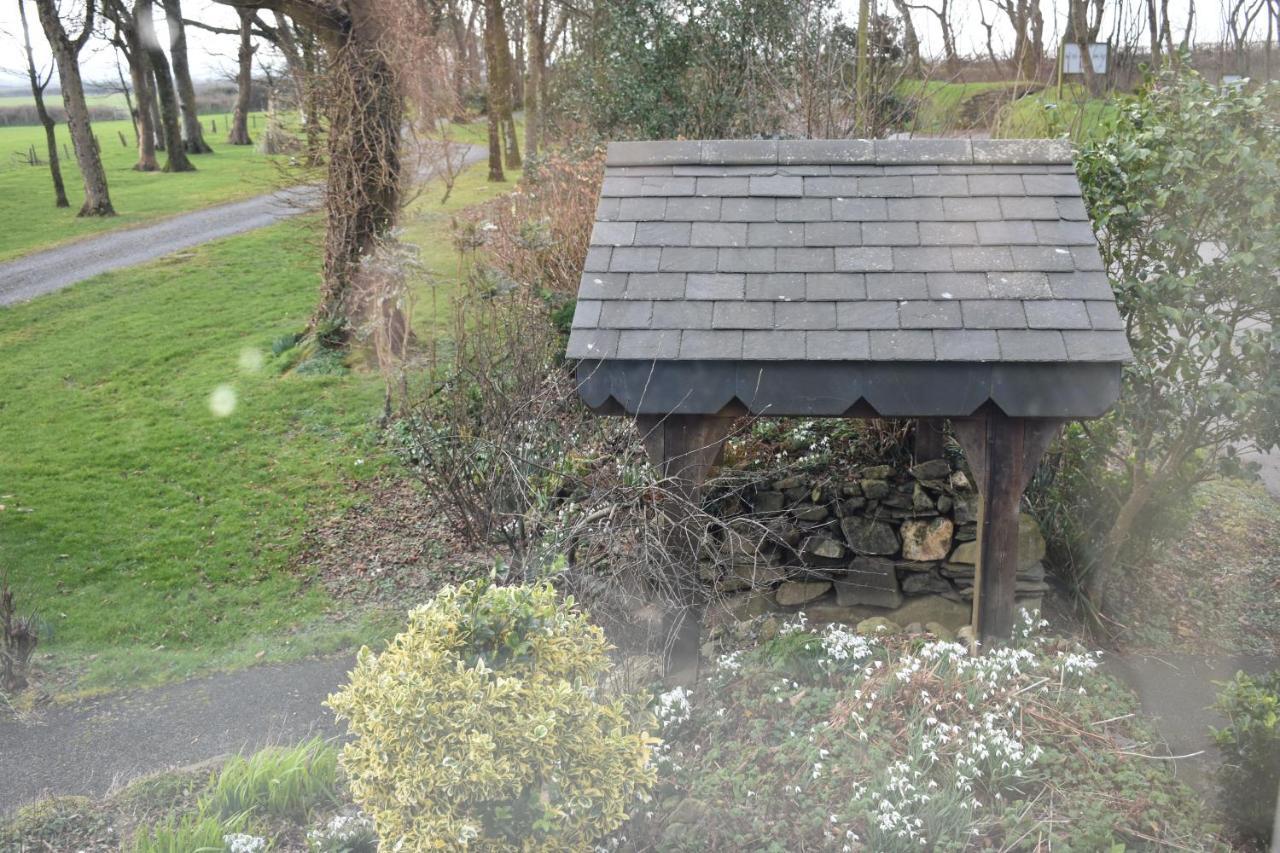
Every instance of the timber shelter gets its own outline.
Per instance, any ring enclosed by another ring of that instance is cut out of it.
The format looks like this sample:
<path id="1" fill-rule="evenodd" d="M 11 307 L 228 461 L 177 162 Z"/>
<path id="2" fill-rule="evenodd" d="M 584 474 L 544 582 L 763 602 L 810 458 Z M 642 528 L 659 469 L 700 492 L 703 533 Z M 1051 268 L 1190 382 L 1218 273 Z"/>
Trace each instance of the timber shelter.
<path id="1" fill-rule="evenodd" d="M 1132 356 L 1084 205 L 1067 142 L 1048 140 L 757 140 L 612 142 L 567 351 L 577 365 L 580 394 L 594 412 L 635 417 L 654 465 L 695 495 L 715 463 L 735 418 L 742 416 L 918 418 L 916 456 L 922 460 L 942 456 L 942 421 L 949 420 L 974 474 L 982 503 L 973 626 L 982 642 L 1008 638 L 1014 625 L 1019 502 L 1038 460 L 1065 421 L 1099 417 L 1118 399 L 1122 364 Z"/>

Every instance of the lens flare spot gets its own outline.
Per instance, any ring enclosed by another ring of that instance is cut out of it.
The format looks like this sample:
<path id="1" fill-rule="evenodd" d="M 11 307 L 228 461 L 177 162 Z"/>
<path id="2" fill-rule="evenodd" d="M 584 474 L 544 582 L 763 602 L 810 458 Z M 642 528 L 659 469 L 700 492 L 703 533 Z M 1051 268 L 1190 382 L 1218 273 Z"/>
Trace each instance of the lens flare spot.
<path id="1" fill-rule="evenodd" d="M 229 385 L 224 384 L 216 387 L 210 395 L 208 401 L 209 408 L 214 417 L 221 418 L 226 417 L 233 413 L 238 401 L 235 389 Z"/>
<path id="2" fill-rule="evenodd" d="M 264 364 L 264 356 L 261 350 L 253 347 L 247 347 L 241 350 L 238 360 L 238 364 L 241 370 L 248 373 L 255 373 L 261 370 Z"/>

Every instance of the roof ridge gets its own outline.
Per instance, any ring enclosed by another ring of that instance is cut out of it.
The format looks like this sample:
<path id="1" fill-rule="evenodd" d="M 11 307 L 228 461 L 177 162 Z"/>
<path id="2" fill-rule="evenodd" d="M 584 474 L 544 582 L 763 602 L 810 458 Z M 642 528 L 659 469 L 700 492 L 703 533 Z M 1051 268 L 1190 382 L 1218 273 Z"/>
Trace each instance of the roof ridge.
<path id="1" fill-rule="evenodd" d="M 944 164 L 967 165 L 1059 165 L 1072 163 L 1072 147 L 1068 141 L 1056 139 L 991 139 L 916 138 L 884 140 L 852 139 L 789 139 L 616 141 L 609 144 L 606 165 L 618 166 L 850 164 L 855 165 L 923 165 Z"/>

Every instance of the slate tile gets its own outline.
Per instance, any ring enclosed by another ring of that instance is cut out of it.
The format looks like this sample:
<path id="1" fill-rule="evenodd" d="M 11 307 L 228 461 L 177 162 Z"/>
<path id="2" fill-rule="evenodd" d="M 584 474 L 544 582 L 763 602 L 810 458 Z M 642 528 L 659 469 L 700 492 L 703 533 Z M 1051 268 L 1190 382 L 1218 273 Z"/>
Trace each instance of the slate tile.
<path id="1" fill-rule="evenodd" d="M 1061 331 L 1053 330 L 1023 330 L 1002 329 L 997 332 L 1002 361 L 1026 362 L 1067 361 L 1067 355 Z"/>
<path id="2" fill-rule="evenodd" d="M 640 196 L 657 196 L 666 197 L 695 195 L 696 179 L 691 177 L 664 176 L 643 177 Z"/>
<path id="3" fill-rule="evenodd" d="M 778 271 L 787 272 L 828 272 L 834 270 L 833 250 L 829 248 L 778 248 L 776 261 Z"/>
<path id="4" fill-rule="evenodd" d="M 1046 197 L 1002 196 L 999 200 L 1000 210 L 1005 219 L 1032 220 L 1055 220 L 1060 216 L 1054 199 Z"/>
<path id="5" fill-rule="evenodd" d="M 739 330 L 686 330 L 682 333 L 679 358 L 684 359 L 733 360 L 741 359 L 743 350 L 743 332 Z"/>
<path id="6" fill-rule="evenodd" d="M 603 198 L 603 196 L 598 203 L 595 216 L 597 221 L 611 221 L 619 219 L 621 199 L 616 197 Z"/>
<path id="7" fill-rule="evenodd" d="M 953 270 L 953 253 L 968 250 L 966 249 L 953 249 L 945 247 L 894 247 L 893 252 L 893 270 L 898 271 L 933 271 L 944 272 Z M 954 269 L 962 269 L 957 263 Z"/>
<path id="8" fill-rule="evenodd" d="M 653 303 L 645 300 L 613 300 L 602 303 L 602 308 L 598 325 L 602 328 L 649 328 L 652 313 Z"/>
<path id="9" fill-rule="evenodd" d="M 778 142 L 774 140 L 709 140 L 702 143 L 701 163 L 706 164 L 776 164 L 778 160 Z"/>
<path id="10" fill-rule="evenodd" d="M 806 345 L 805 359 L 817 361 L 864 361 L 870 357 L 870 343 L 869 334 L 865 331 L 810 331 L 805 333 Z"/>
<path id="11" fill-rule="evenodd" d="M 970 192 L 966 177 L 961 175 L 921 175 L 912 177 L 913 191 L 916 196 L 968 196 Z"/>
<path id="12" fill-rule="evenodd" d="M 1002 218 L 999 202 L 997 198 L 988 196 L 976 196 L 965 198 L 942 198 L 943 216 L 930 218 L 941 218 L 951 221 L 984 221 L 997 220 Z"/>
<path id="13" fill-rule="evenodd" d="M 1063 299 L 1114 300 L 1114 294 L 1107 275 L 1103 272 L 1056 272 L 1048 275 L 1052 293 L 1055 298 Z"/>
<path id="14" fill-rule="evenodd" d="M 686 298 L 692 300 L 723 300 L 742 299 L 745 293 L 745 276 L 741 274 L 717 273 L 706 274 L 702 273 L 693 273 L 688 276 L 686 284 Z"/>
<path id="15" fill-rule="evenodd" d="M 1049 139 L 988 139 L 972 141 L 973 163 L 1012 164 L 1070 164 L 1072 156 L 1071 145 L 1063 140 Z"/>
<path id="16" fill-rule="evenodd" d="M 831 219 L 839 221 L 882 221 L 888 218 L 886 198 L 860 198 L 848 197 L 832 199 L 831 204 Z"/>
<path id="17" fill-rule="evenodd" d="M 922 243 L 920 231 L 916 222 L 868 222 L 862 224 L 862 244 L 870 246 L 878 245 L 899 246 L 913 246 Z"/>
<path id="18" fill-rule="evenodd" d="M 681 273 L 632 273 L 627 276 L 625 295 L 627 299 L 669 300 L 683 299 L 685 294 L 685 275 Z"/>
<path id="19" fill-rule="evenodd" d="M 1125 323 L 1115 303 L 1109 300 L 1090 300 L 1085 303 L 1090 320 L 1092 328 L 1096 330 L 1125 330 Z"/>
<path id="20" fill-rule="evenodd" d="M 583 299 L 579 298 L 576 303 L 571 328 L 595 328 L 599 326 L 602 302 L 598 300 Z"/>
<path id="21" fill-rule="evenodd" d="M 1041 243 L 1046 245 L 1063 246 L 1074 245 L 1093 246 L 1097 244 L 1091 225 L 1088 221 L 1074 221 L 1051 220 L 1035 222 L 1035 227 Z"/>
<path id="22" fill-rule="evenodd" d="M 938 198 L 889 198 L 888 203 L 888 214 L 890 220 L 918 221 L 925 220 L 938 220 L 943 219 L 943 200 Z"/>
<path id="23" fill-rule="evenodd" d="M 566 351 L 566 357 L 573 359 L 606 359 L 615 357 L 619 338 L 619 330 L 611 329 L 575 329 L 571 331 Z"/>
<path id="24" fill-rule="evenodd" d="M 739 198 L 727 197 L 721 200 L 720 214 L 719 218 L 724 221 L 750 222 L 755 221 L 775 221 L 775 200 L 771 198 Z"/>
<path id="25" fill-rule="evenodd" d="M 831 167 L 831 175 L 838 176 L 878 177 L 884 175 L 884 167 L 872 164 L 856 165 L 851 165 L 833 164 Z"/>
<path id="26" fill-rule="evenodd" d="M 624 297 L 628 283 L 627 276 L 623 274 L 594 272 L 584 272 L 580 280 L 580 285 L 578 295 L 578 299 L 620 299 Z"/>
<path id="27" fill-rule="evenodd" d="M 1027 329 L 1027 323 L 1022 301 L 1015 299 L 965 299 L 960 302 L 964 327 L 970 329 Z"/>
<path id="28" fill-rule="evenodd" d="M 619 334 L 616 357 L 620 359 L 654 359 L 669 360 L 676 359 L 679 354 L 681 332 L 676 329 L 657 329 L 655 330 L 622 330 Z"/>
<path id="29" fill-rule="evenodd" d="M 978 242 L 977 231 L 973 222 L 919 222 L 919 228 L 920 244 L 925 245 L 972 245 Z"/>
<path id="30" fill-rule="evenodd" d="M 1105 271 L 1105 266 L 1096 245 L 1089 245 L 1085 246 L 1074 246 L 1070 248 L 1070 255 L 1074 262 L 1075 269 L 1083 271 Z"/>
<path id="31" fill-rule="evenodd" d="M 782 164 L 816 163 L 835 164 L 858 164 L 875 162 L 874 143 L 870 140 L 814 140 L 787 140 L 778 142 L 778 162 Z"/>
<path id="32" fill-rule="evenodd" d="M 882 166 L 882 174 L 889 176 L 897 176 L 904 175 L 908 176 L 931 175 L 936 175 L 940 173 L 940 166 L 933 164 L 910 163 L 908 164 L 891 164 Z"/>
<path id="33" fill-rule="evenodd" d="M 842 329 L 861 329 L 868 330 L 877 329 L 881 330 L 898 328 L 898 303 L 894 301 L 873 301 L 860 302 L 841 302 L 837 304 L 837 328 Z"/>
<path id="34" fill-rule="evenodd" d="M 901 163 L 914 165 L 921 164 L 968 164 L 973 162 L 972 148 L 969 139 L 912 139 L 910 140 L 875 140 L 876 161 L 881 164 Z"/>
<path id="35" fill-rule="evenodd" d="M 1110 361 L 1125 362 L 1132 361 L 1132 354 L 1125 333 L 1121 331 L 1098 331 L 1066 331 L 1062 333 L 1065 341 L 1068 354 L 1073 361 Z"/>
<path id="36" fill-rule="evenodd" d="M 692 225 L 690 244 L 694 246 L 737 247 L 743 247 L 747 245 L 747 224 L 738 222 L 697 222 Z"/>
<path id="37" fill-rule="evenodd" d="M 603 222 L 597 221 L 593 227 L 589 243 L 594 246 L 630 246 L 633 242 L 637 224 L 633 222 Z"/>
<path id="38" fill-rule="evenodd" d="M 777 170 L 778 174 L 790 176 L 811 177 L 825 177 L 831 175 L 831 166 L 824 164 L 780 164 Z"/>
<path id="39" fill-rule="evenodd" d="M 777 329 L 836 329 L 836 302 L 806 302 L 779 302 L 773 305 L 775 311 L 774 320 Z"/>
<path id="40" fill-rule="evenodd" d="M 743 343 L 743 360 L 791 360 L 800 361 L 805 359 L 805 333 L 801 331 L 745 331 Z"/>
<path id="41" fill-rule="evenodd" d="M 637 221 L 648 221 L 661 220 L 666 216 L 667 198 L 652 198 L 628 197 L 617 200 L 619 204 L 618 218 L 622 220 Z"/>
<path id="42" fill-rule="evenodd" d="M 714 303 L 712 327 L 719 329 L 771 329 L 774 325 L 774 303 L 762 301 L 720 301 Z"/>
<path id="43" fill-rule="evenodd" d="M 806 284 L 804 298 L 813 301 L 832 300 L 836 301 L 847 300 L 861 300 L 866 298 L 865 276 L 860 273 L 808 273 L 805 277 Z"/>
<path id="44" fill-rule="evenodd" d="M 1077 197 L 1060 197 L 1055 200 L 1059 219 L 1071 221 L 1089 221 L 1088 214 L 1082 199 Z"/>
<path id="45" fill-rule="evenodd" d="M 1067 248 L 1043 246 L 1026 246 L 1021 245 L 1011 247 L 1014 270 L 1051 272 L 1056 271 L 1068 271 L 1074 268 L 1074 255 Z"/>
<path id="46" fill-rule="evenodd" d="M 633 244 L 637 246 L 671 246 L 675 247 L 688 246 L 690 242 L 691 225 L 687 222 L 642 222 L 634 223 L 635 233 Z"/>
<path id="47" fill-rule="evenodd" d="M 770 176 L 752 176 L 749 180 L 749 195 L 754 196 L 768 196 L 775 197 L 804 195 L 805 180 L 822 180 L 779 175 Z"/>
<path id="48" fill-rule="evenodd" d="M 722 210 L 722 202 L 721 198 L 703 197 L 678 197 L 665 200 L 665 219 L 669 221 L 713 221 L 721 218 Z"/>
<path id="49" fill-rule="evenodd" d="M 936 301 L 924 299 L 925 300 L 907 300 L 899 303 L 899 324 L 901 328 L 909 329 L 928 328 L 926 329 L 957 328 L 962 326 L 960 303 L 953 301 Z"/>
<path id="50" fill-rule="evenodd" d="M 806 275 L 799 273 L 768 273 L 766 274 L 747 274 L 745 284 L 746 298 L 754 300 L 802 300 L 806 298 Z"/>
<path id="51" fill-rule="evenodd" d="M 977 196 L 1022 196 L 1024 192 L 1021 175 L 981 174 L 969 175 L 968 185 L 970 194 Z"/>
<path id="52" fill-rule="evenodd" d="M 775 257 L 777 252 L 790 250 L 778 250 L 771 248 L 720 248 L 718 254 L 717 268 L 723 272 L 771 272 L 777 269 L 789 269 L 789 267 L 782 267 L 780 263 L 775 267 Z"/>
<path id="53" fill-rule="evenodd" d="M 933 360 L 935 356 L 934 351 L 932 333 L 926 330 L 910 330 L 882 331 L 870 330 L 870 359 L 878 361 L 906 361 Z"/>
<path id="54" fill-rule="evenodd" d="M 661 249 L 661 262 L 657 268 L 663 271 L 704 272 L 717 270 L 717 248 L 667 247 Z M 614 265 L 617 261 L 615 249 Z"/>
<path id="55" fill-rule="evenodd" d="M 999 221 L 984 221 L 976 223 L 979 243 L 983 245 L 995 245 L 1036 244 L 1040 241 L 1037 235 L 1037 226 L 1046 223 L 1034 223 L 1024 220 L 1001 220 Z"/>
<path id="56" fill-rule="evenodd" d="M 911 176 L 884 176 L 882 177 L 866 177 L 858 179 L 856 194 L 863 197 L 890 198 L 908 198 L 914 193 Z"/>
<path id="57" fill-rule="evenodd" d="M 606 164 L 619 166 L 638 165 L 651 165 L 685 163 L 696 163 L 700 160 L 701 144 L 697 141 L 618 141 L 609 143 L 606 154 Z"/>
<path id="58" fill-rule="evenodd" d="M 778 221 L 793 222 L 825 221 L 830 219 L 831 200 L 826 198 L 803 198 L 799 199 L 778 199 L 776 207 L 776 217 Z"/>
<path id="59" fill-rule="evenodd" d="M 601 193 L 602 197 L 621 197 L 641 195 L 644 178 L 631 177 L 607 176 L 602 180 Z"/>
<path id="60" fill-rule="evenodd" d="M 1091 329 L 1092 325 L 1085 303 L 1078 300 L 1063 300 L 1044 299 L 1040 300 L 1028 300 L 1024 304 L 1029 329 Z"/>
<path id="61" fill-rule="evenodd" d="M 749 178 L 745 176 L 735 176 L 731 177 L 697 177 L 695 195 L 702 196 L 745 196 L 749 194 Z"/>
<path id="62" fill-rule="evenodd" d="M 629 166 L 608 164 L 606 170 L 606 175 L 627 177 L 668 176 L 673 174 L 673 165 L 635 165 Z"/>
<path id="63" fill-rule="evenodd" d="M 799 247 L 804 245 L 805 231 L 804 223 L 798 222 L 752 222 L 747 225 L 747 244 L 756 247 Z"/>
<path id="64" fill-rule="evenodd" d="M 805 196 L 833 197 L 854 195 L 857 191 L 857 183 L 858 179 L 854 177 L 833 176 L 831 177 L 808 177 L 804 178 L 803 192 Z"/>
<path id="65" fill-rule="evenodd" d="M 893 269 L 893 258 L 892 249 L 888 247 L 848 247 L 836 249 L 834 260 L 836 270 L 847 272 L 889 271 Z"/>
<path id="66" fill-rule="evenodd" d="M 936 359 L 940 361 L 968 361 L 979 362 L 998 361 L 1001 356 L 996 332 L 989 330 L 957 329 L 937 329 L 932 332 Z"/>
<path id="67" fill-rule="evenodd" d="M 876 300 L 928 299 L 928 291 L 926 275 L 922 273 L 901 272 L 903 273 L 867 273 L 867 299 Z"/>
<path id="68" fill-rule="evenodd" d="M 1079 196 L 1081 192 L 1076 176 L 1072 174 L 1025 174 L 1022 179 L 1025 191 L 1028 196 Z"/>
<path id="69" fill-rule="evenodd" d="M 1052 295 L 1046 274 L 1041 272 L 993 272 L 988 274 L 988 282 L 990 293 L 993 299 L 1050 299 Z"/>
<path id="70" fill-rule="evenodd" d="M 977 272 L 966 272 L 962 273 L 927 273 L 926 278 L 929 299 L 986 299 L 989 295 L 989 286 L 986 274 Z"/>
<path id="71" fill-rule="evenodd" d="M 603 272 L 608 270 L 612 251 L 611 247 L 593 247 L 589 248 L 584 261 L 584 271 L 589 272 Z"/>
<path id="72" fill-rule="evenodd" d="M 809 222 L 804 224 L 805 245 L 820 247 L 847 246 L 857 246 L 862 242 L 860 229 L 858 223 L 838 222 Z"/>
<path id="73" fill-rule="evenodd" d="M 655 302 L 649 327 L 656 329 L 708 329 L 712 327 L 714 302 L 708 301 L 681 300 L 680 301 Z"/>
<path id="74" fill-rule="evenodd" d="M 952 247 L 951 252 L 955 270 L 960 272 L 971 271 L 994 271 L 1008 270 L 1014 268 L 1010 248 L 1003 247 Z"/>

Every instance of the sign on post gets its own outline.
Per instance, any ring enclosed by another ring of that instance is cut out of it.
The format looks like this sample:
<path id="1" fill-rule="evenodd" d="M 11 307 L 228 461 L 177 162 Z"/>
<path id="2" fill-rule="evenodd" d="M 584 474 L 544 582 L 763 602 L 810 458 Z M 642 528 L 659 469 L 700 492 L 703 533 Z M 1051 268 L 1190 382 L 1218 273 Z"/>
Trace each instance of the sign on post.
<path id="1" fill-rule="evenodd" d="M 1080 45 L 1072 42 L 1068 42 L 1063 45 L 1063 63 L 1062 70 L 1064 74 L 1084 74 L 1084 69 Z M 1108 43 L 1090 43 L 1088 48 L 1094 72 L 1098 74 L 1107 74 L 1107 64 L 1109 56 Z"/>

